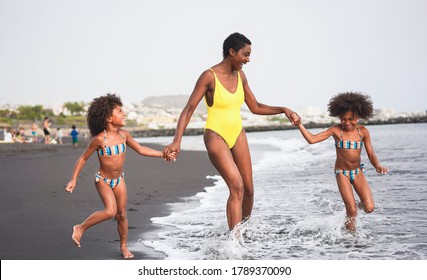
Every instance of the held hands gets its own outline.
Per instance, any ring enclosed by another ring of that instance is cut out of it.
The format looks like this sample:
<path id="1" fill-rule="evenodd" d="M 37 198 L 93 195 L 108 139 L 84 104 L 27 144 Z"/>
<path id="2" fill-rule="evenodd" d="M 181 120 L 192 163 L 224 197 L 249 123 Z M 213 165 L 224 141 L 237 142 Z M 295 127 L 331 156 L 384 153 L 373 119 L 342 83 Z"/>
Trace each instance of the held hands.
<path id="1" fill-rule="evenodd" d="M 163 158 L 167 161 L 169 162 L 173 160 L 173 161 L 177 161 L 176 160 L 180 151 L 180 144 L 175 142 L 172 142 L 172 143 L 165 147 L 163 151 Z"/>
<path id="2" fill-rule="evenodd" d="M 162 156 L 165 160 L 169 162 L 174 161 L 175 163 L 177 154 L 176 152 L 171 152 L 168 154 L 167 155 L 164 151 L 162 154 Z"/>
<path id="3" fill-rule="evenodd" d="M 301 119 L 299 115 L 295 112 L 289 109 L 290 108 L 283 107 L 283 112 L 292 124 L 292 125 L 296 126 L 300 124 L 301 123 Z"/>
<path id="4" fill-rule="evenodd" d="M 288 118 L 294 126 L 297 126 L 301 124 L 301 117 L 295 112 L 291 111 L 287 116 Z"/>

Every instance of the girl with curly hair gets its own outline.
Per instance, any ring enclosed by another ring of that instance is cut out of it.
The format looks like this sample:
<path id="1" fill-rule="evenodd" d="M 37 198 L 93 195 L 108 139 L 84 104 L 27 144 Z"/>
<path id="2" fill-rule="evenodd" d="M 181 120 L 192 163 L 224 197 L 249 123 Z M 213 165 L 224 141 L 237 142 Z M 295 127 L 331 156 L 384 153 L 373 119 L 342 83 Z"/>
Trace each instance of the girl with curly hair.
<path id="1" fill-rule="evenodd" d="M 121 129 L 126 123 L 126 114 L 122 108 L 121 98 L 114 94 L 108 94 L 94 99 L 90 105 L 87 116 L 87 122 L 92 138 L 86 149 L 78 159 L 76 163 L 70 180 L 67 184 L 65 190 L 71 194 L 75 188 L 78 176 L 89 158 L 96 150 L 100 165 L 99 169 L 96 173 L 94 179 L 96 188 L 105 208 L 90 215 L 84 222 L 73 227 L 72 239 L 77 246 L 81 247 L 80 241 L 85 231 L 91 227 L 101 222 L 114 218 L 117 220 L 117 226 L 120 239 L 120 251 L 123 257 L 127 259 L 135 257 L 127 248 L 128 224 L 126 208 L 127 198 L 126 184 L 124 178 L 124 165 L 127 145 L 143 156 L 163 158 L 163 152 L 142 146 L 134 140 L 130 134 L 125 130 Z M 171 154 L 167 161 L 174 159 L 174 154 Z"/>
<path id="2" fill-rule="evenodd" d="M 386 174 L 389 170 L 381 165 L 373 149 L 369 132 L 367 128 L 358 124 L 359 119 L 363 119 L 367 120 L 374 115 L 373 104 L 369 96 L 353 92 L 346 92 L 337 95 L 330 99 L 328 106 L 329 116 L 340 118 L 340 124 L 335 125 L 324 131 L 314 135 L 305 128 L 301 122 L 298 126 L 304 138 L 311 144 L 317 143 L 325 140 L 332 136 L 335 141 L 336 152 L 335 173 L 338 187 L 346 208 L 346 219 L 345 226 L 348 231 L 352 233 L 356 232 L 356 224 L 355 220 L 357 213 L 357 206 L 353 192 L 353 187 L 361 201 L 360 205 L 366 213 L 371 213 L 374 209 L 374 201 L 370 187 L 364 175 L 364 166 L 361 162 L 361 150 L 364 145 L 368 156 L 369 160 L 378 173 Z"/>

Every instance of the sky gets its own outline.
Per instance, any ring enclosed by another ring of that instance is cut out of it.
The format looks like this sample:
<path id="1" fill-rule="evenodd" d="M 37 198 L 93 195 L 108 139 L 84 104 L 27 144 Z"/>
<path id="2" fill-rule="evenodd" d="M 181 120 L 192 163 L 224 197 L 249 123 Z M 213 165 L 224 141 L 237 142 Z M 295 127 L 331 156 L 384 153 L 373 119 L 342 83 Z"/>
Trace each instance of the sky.
<path id="1" fill-rule="evenodd" d="M 259 102 L 294 109 L 310 106 L 325 108 L 330 98 L 339 92 L 350 91 L 362 92 L 371 96 L 375 108 L 392 108 L 399 112 L 418 112 L 427 110 L 427 0 L 250 0 L 240 1 L 218 0 L 214 1 L 192 0 L 115 0 L 0 0 L 0 104 L 52 104 L 77 101 L 89 102 L 94 98 L 109 92 L 120 94 L 123 102 L 139 102 L 150 96 L 173 95 L 190 95 L 198 78 L 203 71 L 221 61 L 223 40 L 231 33 L 241 32 L 252 41 L 251 62 L 243 67 L 251 88 Z"/>

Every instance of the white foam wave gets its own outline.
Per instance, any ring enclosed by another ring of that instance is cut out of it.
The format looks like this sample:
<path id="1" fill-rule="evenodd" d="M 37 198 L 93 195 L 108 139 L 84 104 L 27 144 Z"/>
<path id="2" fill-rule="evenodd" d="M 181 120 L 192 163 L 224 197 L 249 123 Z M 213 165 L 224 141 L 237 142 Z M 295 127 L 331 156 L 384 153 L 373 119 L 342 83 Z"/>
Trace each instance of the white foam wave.
<path id="1" fill-rule="evenodd" d="M 172 213 L 170 216 L 152 218 L 152 222 L 159 225 L 168 226 L 168 231 L 157 233 L 162 242 L 145 242 L 144 244 L 166 253 L 171 258 L 226 259 L 241 258 L 256 259 L 271 254 L 260 249 L 260 253 L 241 251 L 229 238 L 225 238 L 224 233 L 228 230 L 225 215 L 226 202 L 228 195 L 228 190 L 226 184 L 220 176 L 208 177 L 216 180 L 214 186 L 205 188 L 205 192 L 198 193 L 196 196 L 200 203 L 196 208 Z M 265 243 L 272 246 L 268 240 L 271 232 L 275 226 L 279 227 L 285 225 L 280 221 L 288 219 L 277 210 L 280 204 L 285 204 L 284 209 L 292 207 L 290 202 L 283 193 L 283 188 L 280 188 L 281 184 L 274 180 L 291 176 L 299 170 L 304 167 L 305 163 L 310 162 L 312 158 L 312 153 L 303 140 L 294 138 L 282 139 L 275 137 L 260 138 L 250 139 L 250 146 L 267 145 L 271 148 L 266 150 L 253 167 L 256 192 L 256 204 L 254 208 L 253 219 L 258 219 L 259 212 L 266 216 L 266 223 L 245 223 L 243 230 L 247 232 L 245 236 L 248 240 L 252 248 Z M 310 189 L 304 188 L 308 196 L 312 194 Z M 281 243 L 286 243 L 286 236 Z M 270 229 L 270 224 L 276 225 Z M 183 256 L 186 251 L 189 255 Z M 192 240 L 189 245 L 188 238 Z M 290 228 L 283 231 L 289 232 Z"/>

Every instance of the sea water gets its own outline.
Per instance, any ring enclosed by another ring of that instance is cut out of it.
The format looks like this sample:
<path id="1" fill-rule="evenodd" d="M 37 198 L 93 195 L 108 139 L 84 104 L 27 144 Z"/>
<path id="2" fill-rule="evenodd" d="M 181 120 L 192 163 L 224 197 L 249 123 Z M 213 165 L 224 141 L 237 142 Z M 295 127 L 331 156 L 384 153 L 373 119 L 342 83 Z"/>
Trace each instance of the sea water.
<path id="1" fill-rule="evenodd" d="M 353 259 L 378 259 L 382 260 L 399 259 L 427 259 L 427 153 L 425 147 L 427 136 L 427 124 L 400 124 L 368 126 L 374 150 L 382 164 L 391 170 L 387 175 L 376 174 L 363 149 L 362 160 L 366 167 L 365 175 L 371 187 L 376 207 L 373 213 L 367 214 L 360 210 L 357 219 L 357 232 L 353 236 L 344 229 L 345 209 L 337 187 L 334 173 L 335 151 L 333 139 L 312 145 L 307 144 L 298 130 L 247 133 L 253 159 L 253 169 L 255 200 L 251 219 L 239 226 L 242 240 L 229 233 L 225 214 L 228 189 L 221 177 L 214 174 L 206 174 L 216 180 L 214 186 L 205 187 L 205 191 L 178 203 L 170 205 L 172 212 L 168 217 L 152 217 L 152 223 L 162 226 L 161 230 L 142 236 L 144 245 L 165 253 L 168 259 L 220 259 L 239 259 L 256 260 L 279 259 L 326 260 Z M 205 150 L 201 136 L 184 137 L 182 149 Z M 152 138 L 143 141 L 167 143 L 170 139 Z M 314 134 L 322 129 L 311 129 Z"/>

